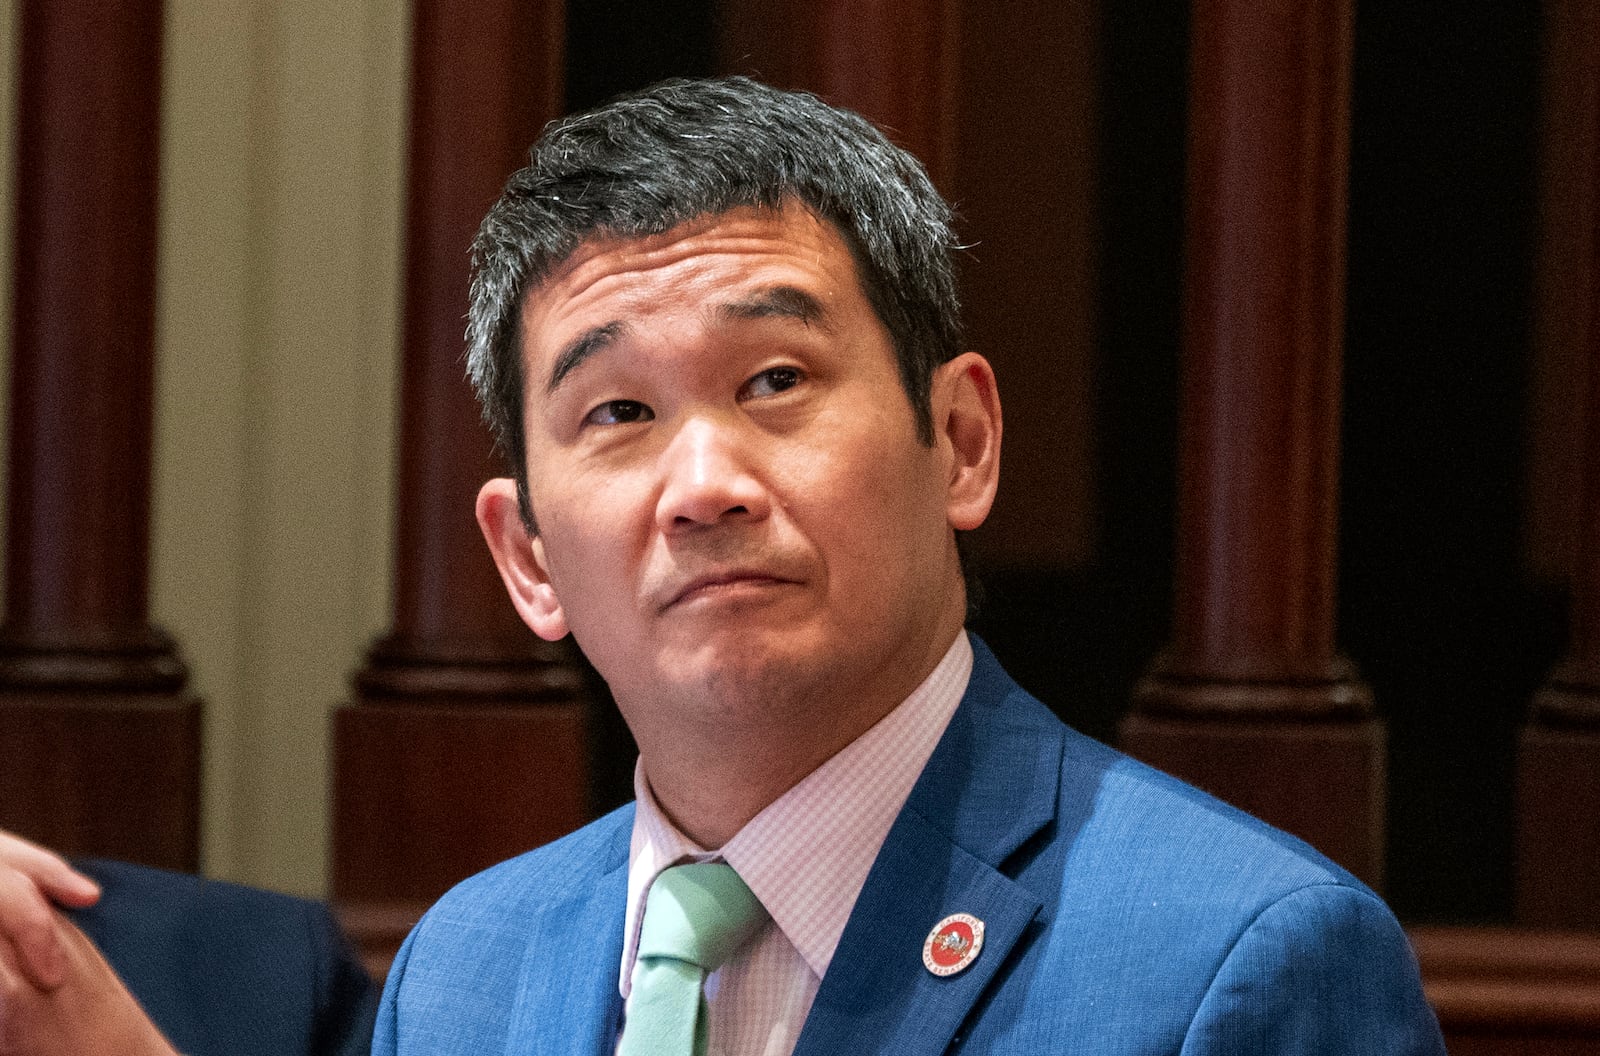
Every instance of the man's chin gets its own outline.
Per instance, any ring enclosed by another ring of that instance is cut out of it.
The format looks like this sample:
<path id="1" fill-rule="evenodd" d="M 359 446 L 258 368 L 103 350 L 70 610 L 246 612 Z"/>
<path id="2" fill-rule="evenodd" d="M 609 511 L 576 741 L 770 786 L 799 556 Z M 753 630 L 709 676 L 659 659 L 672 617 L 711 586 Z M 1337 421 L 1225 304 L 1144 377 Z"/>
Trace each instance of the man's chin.
<path id="1" fill-rule="evenodd" d="M 804 648 L 799 633 L 746 633 L 738 635 L 715 635 L 683 652 L 670 653 L 661 658 L 657 695 L 672 686 L 680 700 L 697 700 L 708 710 L 723 714 L 725 721 L 755 720 L 813 695 L 833 679 L 829 653 Z"/>

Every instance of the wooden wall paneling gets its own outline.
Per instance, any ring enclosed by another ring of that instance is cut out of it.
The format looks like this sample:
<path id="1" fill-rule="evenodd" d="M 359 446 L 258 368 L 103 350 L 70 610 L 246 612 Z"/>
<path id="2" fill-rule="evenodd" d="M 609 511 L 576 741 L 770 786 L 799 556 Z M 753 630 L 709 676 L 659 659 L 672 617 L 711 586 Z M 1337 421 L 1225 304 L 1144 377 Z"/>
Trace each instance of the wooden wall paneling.
<path id="1" fill-rule="evenodd" d="M 529 4 L 508 0 L 421 0 L 415 5 L 408 185 L 395 593 L 392 629 L 373 646 L 355 680 L 356 698 L 335 714 L 333 893 L 357 924 L 394 918 L 393 906 L 430 901 L 466 875 L 569 831 L 589 817 L 587 721 L 580 671 L 568 647 L 544 644 L 521 624 L 510 605 L 474 521 L 474 497 L 483 480 L 502 473 L 462 369 L 463 334 L 468 282 L 468 248 L 478 224 L 544 122 L 562 111 L 564 5 L 558 0 Z"/>
<path id="2" fill-rule="evenodd" d="M 1572 398 L 1573 379 L 1583 376 L 1591 308 L 1600 286 L 1600 275 L 1594 267 L 1594 228 L 1600 220 L 1600 199 L 1594 175 L 1600 165 L 1600 61 L 1600 6 L 1585 0 L 1543 0 L 1544 23 L 1538 154 L 1538 219 L 1534 277 L 1533 366 L 1530 380 L 1527 497 L 1522 537 L 1529 569 L 1539 580 L 1552 584 L 1566 583 L 1577 562 L 1579 520 L 1574 496 L 1580 494 L 1583 404 Z"/>
<path id="3" fill-rule="evenodd" d="M 727 73 L 746 73 L 775 86 L 812 91 L 831 103 L 859 112 L 884 129 L 891 139 L 921 159 L 937 185 L 948 194 L 954 162 L 954 123 L 959 21 L 957 0 L 724 0 L 720 10 L 719 66 Z"/>
<path id="4" fill-rule="evenodd" d="M 172 640 L 147 622 L 162 13 L 161 0 L 136 0 L 108 7 L 83 0 L 28 0 L 21 5 L 17 174 L 5 613 L 0 640 L 0 823 L 70 853 L 110 855 L 180 869 L 194 869 L 197 859 L 200 704 L 183 690 L 188 677 Z"/>
<path id="5" fill-rule="evenodd" d="M 995 366 L 1005 415 L 1002 482 L 990 518 L 966 542 L 982 567 L 1017 571 L 1083 569 L 1097 559 L 1102 523 L 1096 475 L 1097 191 L 1097 27 L 1095 0 L 1019 0 L 998 12 L 991 4 L 963 0 L 961 14 L 954 162 L 946 190 L 957 211 L 957 235 L 969 248 L 957 255 L 968 344 Z"/>
<path id="6" fill-rule="evenodd" d="M 1586 393 L 1577 418 L 1584 423 L 1579 457 L 1576 556 L 1571 573 L 1571 649 L 1534 698 L 1517 753 L 1517 919 L 1526 924 L 1600 928 L 1600 295 L 1600 173 L 1600 82 L 1594 57 L 1600 47 L 1600 18 L 1577 18 L 1574 10 L 1569 18 L 1551 19 L 1546 107 L 1559 97 L 1589 133 L 1587 154 L 1546 152 L 1546 165 L 1560 158 L 1571 166 L 1564 174 L 1546 172 L 1543 235 L 1581 219 L 1588 279 L 1578 289 L 1587 294 L 1564 310 L 1579 320 L 1561 330 L 1541 325 L 1542 335 L 1571 338 L 1561 357 L 1575 369 L 1567 389 Z M 1548 297 L 1541 302 L 1542 313 L 1563 309 Z M 1547 269 L 1558 262 L 1547 250 L 1541 261 Z M 1559 198 L 1548 197 L 1556 183 L 1564 188 Z M 1561 130 L 1547 119 L 1546 135 Z"/>
<path id="7" fill-rule="evenodd" d="M 1526 924 L 1600 929 L 1600 718 L 1600 679 L 1593 668 L 1584 671 L 1571 661 L 1557 670 L 1535 700 L 1531 720 L 1521 733 L 1517 761 L 1517 829 L 1515 853 L 1515 919 Z M 1589 710 L 1587 720 L 1571 721 L 1584 706 Z"/>
<path id="8" fill-rule="evenodd" d="M 1586 5 L 1553 4 L 1547 39 L 1545 136 L 1587 142 L 1587 151 L 1559 150 L 1546 143 L 1542 189 L 1540 334 L 1545 358 L 1569 367 L 1561 391 L 1582 394 L 1575 403 L 1583 441 L 1577 447 L 1576 497 L 1564 495 L 1569 508 L 1576 507 L 1570 577 L 1570 649 L 1534 698 L 1518 749 L 1515 899 L 1517 920 L 1533 925 L 1600 928 L 1600 208 L 1600 77 L 1595 76 L 1593 57 L 1600 46 L 1600 18 Z M 1581 251 L 1562 251 L 1573 225 L 1582 233 Z M 1564 276 L 1576 281 L 1558 289 L 1552 280 Z"/>
<path id="9" fill-rule="evenodd" d="M 1311 841 L 1371 884 L 1382 883 L 1386 740 L 1369 692 L 1335 646 L 1336 526 L 1352 13 L 1348 0 L 1223 0 L 1192 5 L 1179 503 L 1174 612 L 1169 643 L 1135 691 L 1134 709 L 1120 728 L 1125 749 Z"/>
<path id="10" fill-rule="evenodd" d="M 1421 966 L 1426 995 L 1438 1015 L 1450 1054 L 1457 1056 L 1600 1056 L 1600 935 L 1567 931 L 1497 927 L 1425 926 L 1408 930 Z"/>

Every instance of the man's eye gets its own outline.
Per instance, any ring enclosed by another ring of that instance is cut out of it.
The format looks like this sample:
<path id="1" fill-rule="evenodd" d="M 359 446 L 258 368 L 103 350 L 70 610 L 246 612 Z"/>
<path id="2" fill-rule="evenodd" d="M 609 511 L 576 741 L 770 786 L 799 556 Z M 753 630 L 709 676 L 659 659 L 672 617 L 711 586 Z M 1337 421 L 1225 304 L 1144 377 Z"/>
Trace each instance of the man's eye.
<path id="1" fill-rule="evenodd" d="M 758 398 L 775 395 L 798 385 L 804 378 L 803 372 L 795 367 L 775 367 L 761 372 L 747 382 L 741 392 L 741 396 L 748 398 Z"/>
<path id="2" fill-rule="evenodd" d="M 598 405 L 584 417 L 584 425 L 619 425 L 647 421 L 653 419 L 654 413 L 648 406 L 634 400 L 612 400 Z"/>

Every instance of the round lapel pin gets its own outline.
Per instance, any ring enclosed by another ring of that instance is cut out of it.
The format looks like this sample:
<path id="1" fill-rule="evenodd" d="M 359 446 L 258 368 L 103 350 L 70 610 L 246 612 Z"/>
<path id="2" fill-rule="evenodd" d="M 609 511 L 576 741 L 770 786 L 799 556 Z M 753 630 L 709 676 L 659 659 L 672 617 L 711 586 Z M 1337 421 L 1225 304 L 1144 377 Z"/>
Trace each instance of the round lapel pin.
<path id="1" fill-rule="evenodd" d="M 955 913 L 939 921 L 929 933 L 923 948 L 923 962 L 928 971 L 936 976 L 945 977 L 961 972 L 973 963 L 983 947 L 984 923 L 970 914 Z"/>

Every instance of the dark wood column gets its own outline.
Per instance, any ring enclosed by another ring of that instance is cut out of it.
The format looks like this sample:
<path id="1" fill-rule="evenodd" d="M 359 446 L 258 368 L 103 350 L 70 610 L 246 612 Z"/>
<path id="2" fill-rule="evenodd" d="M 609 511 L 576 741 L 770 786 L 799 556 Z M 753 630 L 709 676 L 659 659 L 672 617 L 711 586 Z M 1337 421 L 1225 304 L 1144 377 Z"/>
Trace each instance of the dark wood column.
<path id="1" fill-rule="evenodd" d="M 1541 266 L 1545 271 L 1541 312 L 1560 315 L 1569 325 L 1540 327 L 1546 340 L 1569 340 L 1573 343 L 1553 358 L 1575 368 L 1566 391 L 1580 394 L 1583 442 L 1579 459 L 1575 558 L 1570 578 L 1570 648 L 1534 699 L 1519 745 L 1516 868 L 1516 912 L 1520 923 L 1600 929 L 1600 78 L 1593 61 L 1600 44 L 1600 16 L 1587 4 L 1557 2 L 1549 5 L 1545 137 L 1561 136 L 1563 144 L 1546 144 Z M 1575 223 L 1583 234 L 1575 255 L 1554 253 Z"/>
<path id="2" fill-rule="evenodd" d="M 727 72 L 747 73 L 775 86 L 812 91 L 829 102 L 859 112 L 883 128 L 894 141 L 921 159 L 940 188 L 948 190 L 954 158 L 954 130 L 959 12 L 956 0 L 727 0 L 720 9 L 719 65 Z"/>
<path id="3" fill-rule="evenodd" d="M 587 820 L 588 795 L 586 723 L 580 673 L 567 647 L 542 644 L 517 620 L 473 519 L 474 496 L 483 480 L 506 472 L 491 447 L 462 367 L 469 245 L 481 219 L 543 125 L 562 110 L 564 9 L 559 0 L 420 0 L 415 4 L 407 218 L 395 594 L 392 631 L 374 645 L 355 680 L 356 701 L 337 713 L 335 731 L 334 896 L 349 905 L 432 899 L 470 873 L 562 834 Z"/>
<path id="4" fill-rule="evenodd" d="M 148 623 L 148 528 L 151 461 L 162 12 L 161 0 L 139 0 L 108 6 L 84 0 L 27 0 L 21 5 L 13 331 L 5 614 L 0 634 L 0 823 L 70 853 L 95 853 L 188 869 L 197 861 L 199 704 L 183 692 L 187 675 L 171 640 Z"/>
<path id="5" fill-rule="evenodd" d="M 1223 0 L 1192 5 L 1180 475 L 1175 601 L 1170 642 L 1139 687 L 1121 736 L 1130 752 L 1307 839 L 1370 882 L 1381 881 L 1385 742 L 1370 696 L 1335 644 L 1335 574 L 1351 26 L 1349 0 Z"/>

